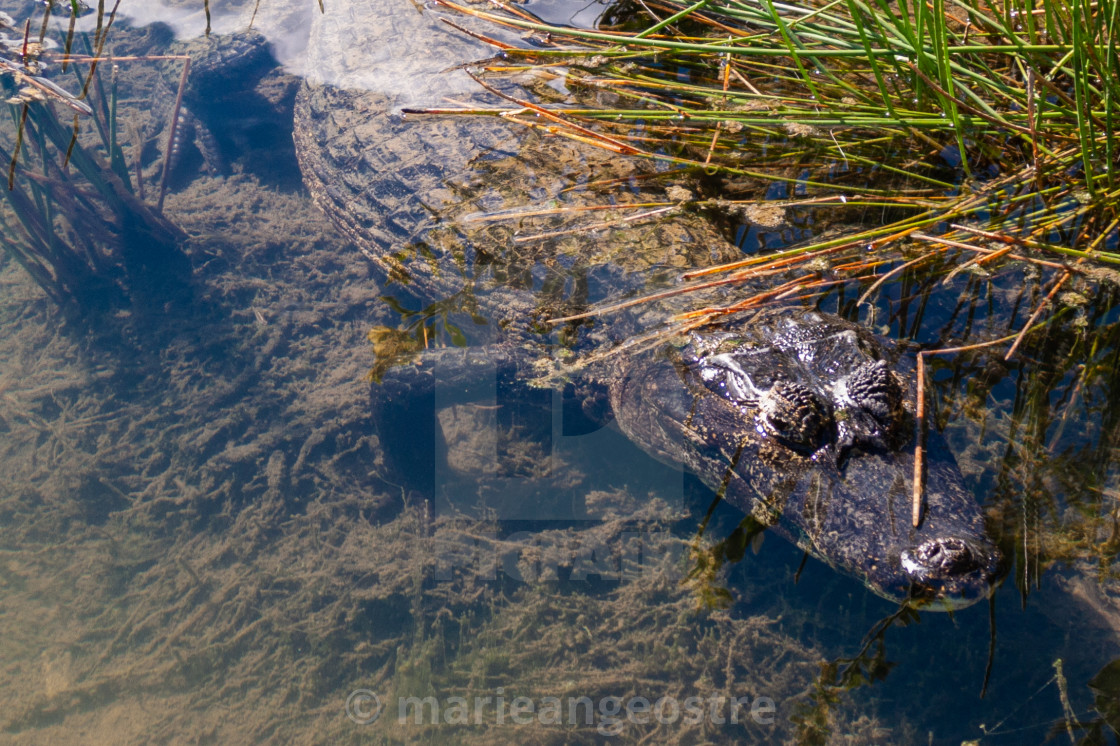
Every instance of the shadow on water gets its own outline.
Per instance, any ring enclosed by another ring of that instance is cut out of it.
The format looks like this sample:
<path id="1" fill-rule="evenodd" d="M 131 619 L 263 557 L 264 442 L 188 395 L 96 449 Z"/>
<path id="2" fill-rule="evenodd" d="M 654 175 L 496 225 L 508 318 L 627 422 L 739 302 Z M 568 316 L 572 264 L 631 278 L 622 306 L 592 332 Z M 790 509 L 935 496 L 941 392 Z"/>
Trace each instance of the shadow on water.
<path id="1" fill-rule="evenodd" d="M 520 218 L 515 226 L 429 230 L 406 247 L 420 263 L 454 254 L 459 292 L 428 296 L 381 277 L 317 215 L 298 188 L 287 137 L 295 84 L 265 65 L 240 79 L 254 94 L 241 123 L 222 118 L 234 87 L 193 104 L 202 126 L 214 125 L 215 150 L 198 134 L 170 178 L 165 217 L 152 210 L 169 146 L 171 110 L 125 120 L 113 107 L 156 110 L 175 75 L 141 63 L 129 95 L 125 68 L 91 87 L 97 121 L 70 147 L 70 113 L 56 102 L 15 104 L 12 135 L 23 127 L 6 242 L 45 294 L 78 318 L 102 314 L 104 328 L 134 334 L 130 359 L 107 334 L 83 341 L 51 330 L 54 313 L 18 294 L 5 299 L 7 371 L 0 381 L 5 464 L 1 592 L 11 613 L 4 630 L 6 733 L 35 740 L 60 740 L 84 726 L 134 743 L 157 739 L 493 742 L 714 741 L 1016 743 L 1054 738 L 1090 744 L 1116 742 L 1120 629 L 1114 556 L 1120 547 L 1116 476 L 1117 274 L 1093 268 L 1071 280 L 1009 362 L 1004 346 L 926 357 L 929 424 L 944 435 L 1007 561 L 1007 576 L 991 601 L 946 615 L 892 604 L 722 503 L 698 479 L 649 458 L 607 421 L 606 404 L 577 374 L 526 399 L 511 392 L 531 371 L 481 349 L 509 335 L 539 360 L 543 349 L 565 363 L 591 346 L 616 344 L 644 322 L 574 321 L 556 331 L 544 321 L 606 299 L 669 287 L 684 266 L 676 254 L 640 267 L 640 222 L 610 267 L 581 263 L 587 240 L 610 243 L 591 221 Z M 848 279 L 802 303 L 866 325 L 910 350 L 963 346 L 1016 334 L 1058 272 L 1015 262 L 945 278 L 956 256 L 898 273 L 863 305 L 871 280 Z M 505 179 L 501 198 L 462 179 L 445 221 L 561 195 L 546 167 L 561 167 L 575 183 L 619 166 L 572 158 L 546 138 L 525 137 L 470 164 L 480 181 Z M 373 397 L 394 363 L 420 355 L 476 357 L 486 371 L 458 389 L 424 389 L 426 419 L 408 390 L 390 428 L 372 429 L 366 374 L 374 368 Z M 722 215 L 722 229 L 746 253 L 878 216 L 805 211 L 773 226 Z M 683 182 L 699 201 L 729 184 L 704 175 L 653 176 L 634 170 L 616 187 L 568 200 L 640 200 Z M 687 209 L 651 231 L 646 243 L 670 244 L 686 230 L 715 242 L 721 232 Z M 421 487 L 390 480 L 393 448 L 416 456 Z M 346 704 L 353 691 L 378 692 L 386 712 L 372 724 Z M 513 237 L 568 225 L 579 232 L 501 254 Z M 534 301 L 493 311 L 496 289 L 511 287 Z M 729 722 L 731 697 L 748 698 L 741 722 Z M 537 708 L 528 719 L 511 712 L 520 696 Z M 286 153 L 287 166 L 268 165 L 265 151 Z M 123 51 L 130 30 L 122 23 L 114 31 Z M 21 287 L 8 266 L 5 293 Z M 913 257 L 890 255 L 889 271 Z"/>

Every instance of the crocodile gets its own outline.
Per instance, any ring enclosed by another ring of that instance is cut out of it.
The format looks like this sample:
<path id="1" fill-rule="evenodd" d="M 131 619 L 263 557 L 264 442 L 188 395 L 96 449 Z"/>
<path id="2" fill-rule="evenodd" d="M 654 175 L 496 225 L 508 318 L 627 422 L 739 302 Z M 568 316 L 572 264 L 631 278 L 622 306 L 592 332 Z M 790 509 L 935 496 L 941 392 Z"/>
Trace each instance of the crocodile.
<path id="1" fill-rule="evenodd" d="M 641 204 L 666 204 L 665 186 L 650 166 L 558 137 L 543 126 L 513 126 L 495 117 L 412 116 L 404 108 L 454 103 L 486 109 L 496 103 L 461 66 L 492 54 L 491 48 L 442 22 L 433 11 L 406 0 L 337 0 L 312 24 L 304 85 L 296 99 L 294 134 L 303 179 L 313 198 L 368 258 L 375 278 L 405 306 L 484 318 L 467 348 L 417 353 L 410 363 L 390 368 L 370 390 L 388 469 L 401 481 L 430 469 L 439 455 L 416 455 L 439 438 L 435 411 L 422 405 L 438 384 L 468 396 L 486 370 L 503 390 L 532 392 L 530 383 L 562 381 L 579 392 L 593 422 L 612 416 L 625 435 L 654 458 L 685 467 L 729 503 L 880 595 L 899 601 L 956 609 L 986 596 L 1000 577 L 1001 556 L 985 530 L 983 513 L 937 433 L 928 434 L 923 521 L 913 528 L 909 509 L 914 456 L 913 355 L 855 323 L 809 307 L 764 311 L 678 333 L 644 347 L 627 347 L 636 334 L 683 308 L 727 297 L 728 289 L 642 304 L 633 311 L 552 327 L 549 320 L 608 299 L 649 293 L 672 286 L 682 269 L 709 266 L 742 256 L 707 217 L 682 207 L 641 213 Z M 555 80 L 504 78 L 487 83 L 510 96 L 547 101 L 569 95 Z M 597 209 L 608 204 L 644 219 L 606 220 Z"/>
<path id="2" fill-rule="evenodd" d="M 632 356 L 612 371 L 609 382 L 610 400 L 621 429 L 656 458 L 682 463 L 728 501 L 830 565 L 863 580 L 869 588 L 890 599 L 917 602 L 940 601 L 946 608 L 959 608 L 986 596 L 1000 571 L 1000 554 L 986 533 L 982 513 L 937 433 L 927 438 L 926 448 L 931 457 L 923 482 L 924 519 L 916 529 L 911 523 L 915 425 L 911 404 L 917 392 L 902 349 L 834 315 L 803 309 L 780 309 L 697 330 L 646 355 Z"/>

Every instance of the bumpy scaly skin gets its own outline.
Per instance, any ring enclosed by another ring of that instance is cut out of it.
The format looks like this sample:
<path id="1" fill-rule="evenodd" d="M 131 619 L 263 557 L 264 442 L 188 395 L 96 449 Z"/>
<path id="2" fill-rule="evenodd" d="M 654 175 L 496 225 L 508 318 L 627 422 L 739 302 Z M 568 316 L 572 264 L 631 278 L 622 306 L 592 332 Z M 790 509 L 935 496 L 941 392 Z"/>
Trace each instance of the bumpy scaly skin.
<path id="1" fill-rule="evenodd" d="M 606 228 L 588 228 L 617 216 L 580 209 L 607 204 L 664 201 L 664 192 L 637 178 L 650 167 L 595 148 L 584 147 L 493 118 L 403 115 L 401 107 L 448 106 L 448 99 L 482 107 L 505 103 L 486 93 L 455 66 L 491 56 L 494 50 L 441 23 L 438 16 L 404 0 L 344 0 L 316 19 L 308 49 L 307 82 L 297 98 L 294 125 L 296 148 L 304 181 L 316 202 L 368 258 L 386 284 L 433 302 L 467 290 L 498 313 L 498 323 L 556 316 L 598 299 L 663 287 L 685 268 L 728 261 L 740 255 L 705 218 L 688 212 Z M 481 221 L 473 218 L 508 211 L 549 213 L 515 220 Z M 518 95 L 529 95 L 511 82 L 491 81 Z M 518 241 L 517 234 L 557 233 L 551 237 Z M 587 186 L 588 181 L 616 183 L 603 191 Z"/>
<path id="2" fill-rule="evenodd" d="M 387 285 L 406 289 L 426 302 L 473 296 L 508 340 L 494 353 L 499 379 L 512 386 L 535 375 L 532 363 L 553 355 L 556 338 L 528 332 L 527 320 L 558 316 L 598 300 L 654 290 L 672 282 L 681 269 L 711 265 L 740 255 L 706 221 L 691 213 L 607 229 L 591 228 L 602 215 L 576 209 L 515 221 L 473 221 L 476 213 L 665 200 L 641 178 L 603 193 L 580 185 L 589 180 L 621 183 L 644 167 L 623 158 L 485 118 L 401 117 L 400 106 L 444 106 L 444 97 L 479 104 L 478 88 L 453 66 L 492 54 L 489 48 L 459 35 L 407 0 L 342 0 L 315 21 L 308 58 L 309 81 L 298 97 L 294 130 L 301 169 L 312 196 L 369 259 Z M 890 598 L 941 597 L 958 606 L 986 594 L 999 564 L 975 500 L 964 488 L 953 459 L 930 445 L 926 520 L 918 531 L 909 528 L 912 432 L 898 350 L 834 316 L 784 313 L 738 321 L 653 352 L 621 356 L 579 371 L 581 388 L 608 388 L 614 413 L 626 434 L 654 457 L 685 465 L 716 490 L 728 479 L 727 499 L 839 569 L 863 578 L 872 589 Z M 434 442 L 434 369 L 440 369 L 444 387 L 470 397 L 480 352 L 436 351 L 414 366 L 395 368 L 373 390 L 374 419 L 384 427 L 387 463 L 401 472 L 392 476 L 429 491 L 434 460 L 415 447 Z M 574 331 L 583 350 L 616 341 L 668 314 L 679 300 L 637 308 L 642 317 L 611 315 Z M 517 236 L 548 230 L 565 232 L 556 237 L 519 241 Z M 702 305 L 707 300 L 693 295 L 684 302 Z M 420 434 L 392 453 L 413 430 Z"/>
<path id="3" fill-rule="evenodd" d="M 732 503 L 834 567 L 858 577 L 879 594 L 895 600 L 937 600 L 956 608 L 986 596 L 999 572 L 1000 554 L 986 534 L 982 512 L 935 433 L 928 439 L 929 465 L 924 485 L 926 509 L 921 527 L 913 529 L 910 520 L 914 424 L 906 403 L 913 400 L 913 390 L 904 393 L 899 350 L 857 326 L 832 315 L 790 310 L 772 311 L 693 333 L 689 338 L 619 363 L 611 388 L 611 404 L 623 432 L 657 458 L 684 465 Z"/>
<path id="4" fill-rule="evenodd" d="M 189 143 L 197 147 L 210 176 L 228 175 L 229 168 L 219 143 L 207 120 L 218 117 L 227 122 L 232 112 L 235 116 L 244 108 L 243 99 L 249 89 L 265 74 L 276 67 L 267 37 L 257 31 L 243 29 L 236 33 L 201 36 L 175 43 L 172 49 L 176 54 L 190 57 L 189 73 L 179 106 L 173 137 L 169 144 L 170 170 L 176 170 Z M 172 92 L 176 92 L 183 63 L 176 59 L 165 63 L 164 76 Z M 175 97 L 171 94 L 165 102 L 169 107 Z"/>

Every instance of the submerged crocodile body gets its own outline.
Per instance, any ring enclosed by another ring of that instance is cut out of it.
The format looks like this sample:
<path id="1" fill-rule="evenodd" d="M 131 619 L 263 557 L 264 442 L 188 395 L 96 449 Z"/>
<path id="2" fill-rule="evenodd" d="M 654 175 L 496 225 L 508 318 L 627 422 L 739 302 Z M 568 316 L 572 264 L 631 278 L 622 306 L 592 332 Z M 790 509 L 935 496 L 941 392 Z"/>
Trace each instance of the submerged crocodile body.
<path id="1" fill-rule="evenodd" d="M 436 413 L 417 406 L 438 384 L 468 395 L 480 369 L 506 389 L 525 388 L 531 360 L 566 360 L 567 355 L 616 343 L 679 307 L 680 300 L 645 305 L 635 314 L 549 331 L 540 322 L 606 298 L 655 290 L 672 282 L 680 270 L 735 259 L 739 253 L 703 218 L 687 211 L 611 227 L 586 208 L 605 204 L 664 202 L 665 196 L 637 163 L 490 119 L 404 117 L 401 106 L 441 105 L 446 98 L 480 105 L 491 103 L 455 65 L 490 55 L 490 50 L 441 24 L 407 0 L 342 0 L 315 21 L 308 51 L 308 81 L 297 100 L 294 135 L 304 179 L 314 198 L 370 259 L 383 286 L 446 312 L 484 308 L 492 322 L 478 337 L 497 346 L 427 355 L 459 359 L 437 376 L 427 359 L 391 370 L 373 389 L 375 415 L 405 454 L 386 458 L 404 470 L 414 444 L 432 444 Z M 925 489 L 926 513 L 920 528 L 910 526 L 914 392 L 901 349 L 838 317 L 805 309 L 784 309 L 698 329 L 645 351 L 620 353 L 576 373 L 578 387 L 607 399 L 620 428 L 640 447 L 660 460 L 683 465 L 729 502 L 885 597 L 963 605 L 986 595 L 999 574 L 999 554 L 985 532 L 982 513 L 951 457 L 932 435 Z M 519 95 L 542 95 L 509 83 Z"/>

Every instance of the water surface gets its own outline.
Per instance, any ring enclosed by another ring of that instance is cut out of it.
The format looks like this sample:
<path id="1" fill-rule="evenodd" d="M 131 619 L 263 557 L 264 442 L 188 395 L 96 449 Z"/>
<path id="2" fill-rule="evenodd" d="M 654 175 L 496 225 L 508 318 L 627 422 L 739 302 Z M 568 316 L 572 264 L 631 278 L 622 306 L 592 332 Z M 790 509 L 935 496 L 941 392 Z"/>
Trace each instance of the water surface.
<path id="1" fill-rule="evenodd" d="M 1114 743 L 1120 632 L 1113 558 L 1117 550 L 1115 468 L 1116 278 L 1097 272 L 1056 304 L 1062 315 L 1005 364 L 1000 348 L 935 358 L 930 364 L 932 419 L 943 430 L 1009 561 L 1009 574 L 991 600 L 954 613 L 906 612 L 771 534 L 722 567 L 712 567 L 713 547 L 733 538 L 743 515 L 722 505 L 695 478 L 650 459 L 613 428 L 564 434 L 560 391 L 541 393 L 556 418 L 526 425 L 501 407 L 497 388 L 472 403 L 450 402 L 437 416 L 450 448 L 434 505 L 384 478 L 384 448 L 407 433 L 376 431 L 370 413 L 371 328 L 403 344 L 481 346 L 499 340 L 518 310 L 499 309 L 487 298 L 505 283 L 516 284 L 541 305 L 584 303 L 623 294 L 616 273 L 660 287 L 676 276 L 665 267 L 641 276 L 623 255 L 614 270 L 578 276 L 579 240 L 600 240 L 597 232 L 576 233 L 557 262 L 533 254 L 522 266 L 469 254 L 486 292 L 431 297 L 381 273 L 360 233 L 341 231 L 311 199 L 291 140 L 300 75 L 331 84 L 330 67 L 306 68 L 306 31 L 319 9 L 261 4 L 254 23 L 271 45 L 272 59 L 229 68 L 186 102 L 199 124 L 163 177 L 182 59 L 208 22 L 195 1 L 163 5 L 123 1 L 102 51 L 121 59 L 100 65 L 101 101 L 116 100 L 116 137 L 130 192 L 153 209 L 159 199 L 192 269 L 180 288 L 162 265 L 80 293 L 85 307 L 62 311 L 12 258 L 0 265 L 0 422 L 3 474 L 0 484 L 0 630 L 5 734 L 22 741 L 407 742 L 679 742 L 1024 743 L 1056 738 Z M 1044 279 L 1020 266 L 992 277 L 903 274 L 862 307 L 855 288 L 841 288 L 814 303 L 895 337 L 931 347 L 967 344 L 1021 328 Z M 458 217 L 534 204 L 564 183 L 586 183 L 598 174 L 600 153 L 550 160 L 555 144 L 512 127 L 485 157 L 434 159 L 424 177 L 448 185 L 442 206 Z M 370 88 L 401 106 L 444 84 L 369 71 Z M 77 169 L 43 169 L 26 150 L 24 168 L 42 170 L 65 222 L 66 194 L 91 190 Z M 771 232 L 739 226 L 744 251 L 802 237 L 823 226 L 804 219 Z M 243 9 L 214 6 L 210 23 L 215 38 L 244 28 Z M 550 2 L 539 13 L 590 24 L 598 6 Z M 463 174 L 507 173 L 510 159 L 526 168 L 518 184 L 474 183 Z M 112 161 L 96 128 L 79 117 L 83 144 L 106 165 Z M 40 74 L 77 95 L 80 79 L 51 61 Z M 23 224 L 8 205 L 3 215 L 7 240 L 22 240 Z M 60 9 L 46 35 L 61 45 L 69 22 Z M 455 96 L 475 96 L 470 79 L 453 71 Z M 438 225 L 412 246 L 447 246 Z M 1 135 L 12 154 L 19 109 Z M 641 188 L 627 183 L 601 200 L 620 200 Z M 74 111 L 55 103 L 57 121 L 70 128 Z M 22 22 L 28 8 L 8 1 L 0 6 Z M 376 29 L 355 26 L 355 37 L 376 39 Z M 415 74 L 440 76 L 441 62 Z"/>

